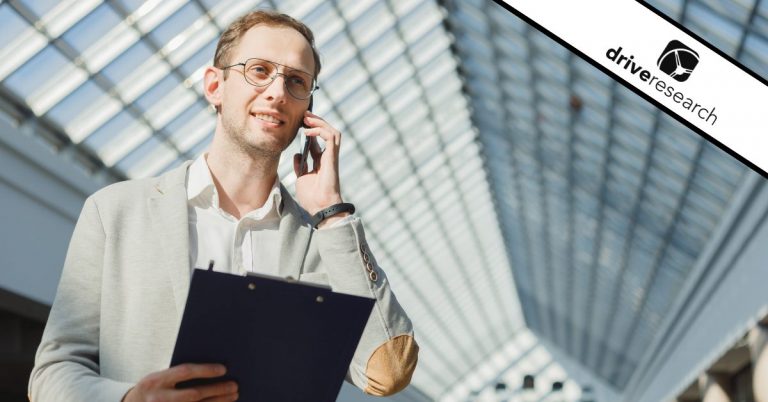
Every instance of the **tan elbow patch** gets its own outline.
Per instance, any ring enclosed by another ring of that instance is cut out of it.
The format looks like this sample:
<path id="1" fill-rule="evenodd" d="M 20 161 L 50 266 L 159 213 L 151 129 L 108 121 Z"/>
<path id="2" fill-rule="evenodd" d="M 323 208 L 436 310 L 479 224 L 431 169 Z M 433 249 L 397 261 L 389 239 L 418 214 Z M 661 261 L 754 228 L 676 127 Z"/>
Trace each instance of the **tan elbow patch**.
<path id="1" fill-rule="evenodd" d="M 368 384 L 364 392 L 371 395 L 380 396 L 391 395 L 403 389 L 409 384 L 417 362 L 419 348 L 412 335 L 400 335 L 389 340 L 377 348 L 369 359 L 366 369 L 366 375 Z"/>

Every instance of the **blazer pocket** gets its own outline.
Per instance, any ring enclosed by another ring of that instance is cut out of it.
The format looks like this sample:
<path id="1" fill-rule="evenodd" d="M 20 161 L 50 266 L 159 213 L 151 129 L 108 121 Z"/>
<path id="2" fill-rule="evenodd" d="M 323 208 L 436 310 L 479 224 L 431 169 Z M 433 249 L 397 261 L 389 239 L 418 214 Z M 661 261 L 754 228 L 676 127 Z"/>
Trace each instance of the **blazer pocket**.
<path id="1" fill-rule="evenodd" d="M 328 285 L 329 284 L 327 276 L 327 273 L 323 272 L 312 272 L 308 273 L 304 273 L 300 275 L 299 280 L 301 282 L 305 282 L 324 285 Z"/>

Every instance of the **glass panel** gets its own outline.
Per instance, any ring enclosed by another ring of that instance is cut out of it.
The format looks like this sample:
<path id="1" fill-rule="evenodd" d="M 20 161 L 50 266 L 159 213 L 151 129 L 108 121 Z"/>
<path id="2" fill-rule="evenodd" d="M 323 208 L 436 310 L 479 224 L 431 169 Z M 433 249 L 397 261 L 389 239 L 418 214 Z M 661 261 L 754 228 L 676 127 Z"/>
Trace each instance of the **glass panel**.
<path id="1" fill-rule="evenodd" d="M 38 16 L 43 15 L 41 22 L 50 36 L 55 38 L 61 35 L 100 4 L 101 0 L 67 0 L 58 2 L 56 6 L 42 14 L 38 14 Z"/>
<path id="2" fill-rule="evenodd" d="M 197 19 L 201 17 L 201 11 L 194 2 L 186 2 L 183 6 L 176 10 L 165 19 L 149 33 L 149 37 L 154 43 L 158 44 L 162 47 L 168 46 L 173 47 L 173 40 L 185 29 L 193 25 Z"/>
<path id="3" fill-rule="evenodd" d="M 114 27 L 118 25 L 122 22 L 122 18 L 111 7 L 106 4 L 102 4 L 75 24 L 72 28 L 67 31 L 62 37 L 77 53 L 82 53 L 110 31 Z"/>
<path id="4" fill-rule="evenodd" d="M 27 99 L 40 91 L 48 80 L 52 72 L 62 71 L 71 68 L 71 64 L 64 55 L 56 49 L 49 46 L 36 55 L 22 66 L 12 73 L 4 83 L 5 86 L 11 90 L 21 98 L 26 100 Z"/>
<path id="5" fill-rule="evenodd" d="M 0 44 L 0 80 L 2 80 L 39 51 L 47 44 L 46 38 L 30 25 L 7 4 L 0 4 Z"/>

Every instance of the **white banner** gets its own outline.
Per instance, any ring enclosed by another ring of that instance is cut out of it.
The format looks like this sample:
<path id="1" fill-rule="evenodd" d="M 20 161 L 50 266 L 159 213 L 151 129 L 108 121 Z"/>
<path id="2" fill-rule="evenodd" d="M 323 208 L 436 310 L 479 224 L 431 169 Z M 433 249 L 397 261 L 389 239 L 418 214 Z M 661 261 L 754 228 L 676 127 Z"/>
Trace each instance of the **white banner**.
<path id="1" fill-rule="evenodd" d="M 768 170 L 768 86 L 640 3 L 632 0 L 503 0 L 511 7 L 585 55 L 696 128 L 699 133 L 708 135 L 758 168 L 764 176 Z"/>

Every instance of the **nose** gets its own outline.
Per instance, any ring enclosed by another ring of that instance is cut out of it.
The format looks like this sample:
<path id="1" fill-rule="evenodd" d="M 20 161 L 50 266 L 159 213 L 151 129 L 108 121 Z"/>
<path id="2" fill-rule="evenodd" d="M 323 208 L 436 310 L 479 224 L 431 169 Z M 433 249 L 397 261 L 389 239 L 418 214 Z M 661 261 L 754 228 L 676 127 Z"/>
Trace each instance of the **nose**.
<path id="1" fill-rule="evenodd" d="M 263 93 L 267 98 L 269 100 L 279 100 L 283 103 L 288 95 L 285 83 L 285 76 L 281 73 L 277 73 L 273 81 L 264 89 Z"/>

